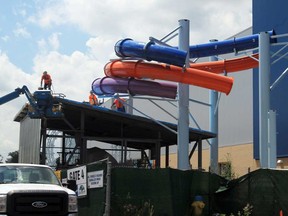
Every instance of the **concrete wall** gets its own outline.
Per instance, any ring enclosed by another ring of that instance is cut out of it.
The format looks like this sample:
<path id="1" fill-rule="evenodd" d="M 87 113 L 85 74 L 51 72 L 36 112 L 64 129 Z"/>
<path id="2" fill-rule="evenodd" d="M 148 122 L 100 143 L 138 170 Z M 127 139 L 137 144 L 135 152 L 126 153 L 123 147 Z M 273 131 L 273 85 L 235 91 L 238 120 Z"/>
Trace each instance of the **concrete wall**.
<path id="1" fill-rule="evenodd" d="M 232 171 L 235 175 L 237 177 L 241 176 L 248 173 L 248 170 L 252 171 L 257 169 L 259 165 L 257 161 L 253 159 L 253 143 L 246 143 L 248 144 L 233 145 L 227 146 L 223 146 L 219 148 L 219 163 L 224 163 L 231 162 L 232 166 Z M 209 149 L 204 149 L 202 153 L 203 155 L 203 162 L 202 166 L 205 171 L 209 171 L 210 159 L 209 161 L 210 153 Z M 169 166 L 172 168 L 177 168 L 177 155 L 175 152 L 174 154 L 170 154 L 169 159 Z M 193 155 L 190 161 L 192 165 L 192 169 L 197 169 L 198 161 L 198 151 L 196 150 Z M 164 165 L 165 163 L 165 157 L 166 156 L 162 155 L 161 160 L 161 164 Z"/>

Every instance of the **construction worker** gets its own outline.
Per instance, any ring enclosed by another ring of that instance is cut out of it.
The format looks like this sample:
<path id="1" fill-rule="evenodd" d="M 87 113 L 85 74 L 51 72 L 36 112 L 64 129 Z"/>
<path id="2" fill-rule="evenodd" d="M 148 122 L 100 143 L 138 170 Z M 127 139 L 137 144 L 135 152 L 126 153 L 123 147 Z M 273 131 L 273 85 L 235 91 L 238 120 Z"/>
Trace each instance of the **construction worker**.
<path id="1" fill-rule="evenodd" d="M 98 106 L 99 105 L 97 97 L 93 92 L 91 89 L 89 97 L 89 101 L 90 105 L 93 105 L 94 107 L 94 105 Z"/>
<path id="2" fill-rule="evenodd" d="M 116 106 L 117 111 L 124 112 L 125 112 L 125 107 L 123 102 L 124 102 L 126 101 L 122 98 L 116 98 L 113 103 L 111 107 L 112 108 L 114 106 Z"/>
<path id="3" fill-rule="evenodd" d="M 44 80 L 44 88 L 46 91 L 47 87 L 50 91 L 51 89 L 52 81 L 51 76 L 46 72 L 48 71 L 44 71 L 42 76 L 41 79 L 41 84 L 40 82 L 41 88 Z"/>
<path id="4" fill-rule="evenodd" d="M 202 196 L 196 195 L 194 199 L 194 200 L 191 205 L 192 209 L 192 215 L 195 216 L 201 216 L 203 212 L 204 206 L 205 208 L 205 202 L 204 204 L 203 198 Z"/>

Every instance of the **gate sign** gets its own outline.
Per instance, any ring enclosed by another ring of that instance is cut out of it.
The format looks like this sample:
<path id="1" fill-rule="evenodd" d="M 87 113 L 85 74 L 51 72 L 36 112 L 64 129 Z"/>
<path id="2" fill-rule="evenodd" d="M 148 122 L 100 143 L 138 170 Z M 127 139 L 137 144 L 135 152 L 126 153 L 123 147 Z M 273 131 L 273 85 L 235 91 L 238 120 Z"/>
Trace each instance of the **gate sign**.
<path id="1" fill-rule="evenodd" d="M 86 166 L 82 166 L 67 170 L 67 179 L 70 180 L 76 180 L 77 190 L 76 192 L 78 197 L 86 196 L 87 194 L 87 181 Z"/>
<path id="2" fill-rule="evenodd" d="M 76 180 L 76 184 L 78 185 L 79 184 L 83 184 L 87 182 L 86 179 L 87 179 L 86 176 L 86 166 L 81 166 L 71 169 L 70 168 L 67 172 L 67 176 L 68 180 Z"/>

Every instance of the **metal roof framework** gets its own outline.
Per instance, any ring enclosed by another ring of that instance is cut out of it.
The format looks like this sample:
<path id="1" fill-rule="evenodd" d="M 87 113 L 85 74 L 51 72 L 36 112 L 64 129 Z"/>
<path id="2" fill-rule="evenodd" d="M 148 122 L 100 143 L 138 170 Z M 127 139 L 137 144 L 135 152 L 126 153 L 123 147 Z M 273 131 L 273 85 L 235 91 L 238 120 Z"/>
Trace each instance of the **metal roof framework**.
<path id="1" fill-rule="evenodd" d="M 127 148 L 137 149 L 145 154 L 145 150 L 151 150 L 151 159 L 155 159 L 155 166 L 160 168 L 160 163 L 161 147 L 165 147 L 165 166 L 169 167 L 169 146 L 177 145 L 177 125 L 166 122 L 158 122 L 152 119 L 120 112 L 97 106 L 92 106 L 86 103 L 78 102 L 58 97 L 53 97 L 54 104 L 58 104 L 63 115 L 61 118 L 42 118 L 41 131 L 42 154 L 46 156 L 46 140 L 48 136 L 47 130 L 57 130 L 63 133 L 62 138 L 71 137 L 75 138 L 76 146 L 72 152 L 68 159 L 66 159 L 65 150 L 65 144 L 63 144 L 62 151 L 62 165 L 68 164 L 69 160 L 78 149 L 80 150 L 80 163 L 85 165 L 87 157 L 87 140 L 94 140 L 116 145 L 121 147 L 121 158 L 123 157 L 125 163 L 127 154 Z M 202 140 L 208 139 L 216 137 L 216 134 L 198 129 L 189 128 L 189 142 L 195 142 L 189 156 L 191 158 L 198 144 L 198 168 L 202 168 Z M 41 163 L 46 163 L 43 156 Z M 21 120 L 16 115 L 15 120 Z"/>

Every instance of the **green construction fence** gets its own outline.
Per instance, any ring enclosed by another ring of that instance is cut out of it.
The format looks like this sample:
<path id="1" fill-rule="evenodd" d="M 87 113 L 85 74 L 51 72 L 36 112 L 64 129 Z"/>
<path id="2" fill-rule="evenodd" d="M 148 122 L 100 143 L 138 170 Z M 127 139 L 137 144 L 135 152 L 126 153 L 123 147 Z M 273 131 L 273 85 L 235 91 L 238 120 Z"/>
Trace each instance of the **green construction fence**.
<path id="1" fill-rule="evenodd" d="M 239 178 L 229 181 L 217 175 L 211 173 L 194 170 L 184 171 L 170 168 L 156 169 L 150 169 L 128 168 L 120 167 L 111 169 L 111 180 L 109 197 L 106 200 L 107 178 L 107 162 L 101 162 L 87 165 L 87 173 L 102 170 L 104 171 L 104 182 L 103 187 L 97 188 L 91 188 L 87 190 L 87 195 L 78 199 L 79 205 L 79 216 L 102 216 L 109 212 L 111 216 L 184 216 L 193 215 L 191 212 L 191 205 L 196 196 L 201 196 L 205 205 L 202 215 L 219 215 L 223 216 L 238 215 L 269 216 L 288 215 L 288 170 L 259 169 Z M 67 177 L 66 171 L 62 171 L 62 179 Z"/>
<path id="2" fill-rule="evenodd" d="M 120 168 L 111 168 L 111 182 L 110 205 L 110 216 L 125 216 L 150 215 L 153 211 L 153 215 L 166 216 L 178 216 L 191 215 L 191 204 L 195 196 L 202 196 L 205 204 L 203 215 L 209 215 L 211 211 L 210 203 L 211 201 L 211 194 L 218 190 L 223 179 L 217 175 L 206 172 L 196 171 L 183 171 L 169 168 L 159 169 Z M 99 216 L 104 214 L 106 204 L 106 183 L 107 179 L 105 178 L 104 183 L 104 187 L 100 188 L 87 189 L 87 196 L 78 199 L 79 211 L 79 215 Z M 87 165 L 87 173 L 92 171 L 103 170 L 106 178 L 107 171 L 106 162 Z M 62 178 L 67 178 L 67 171 L 62 170 Z"/>

